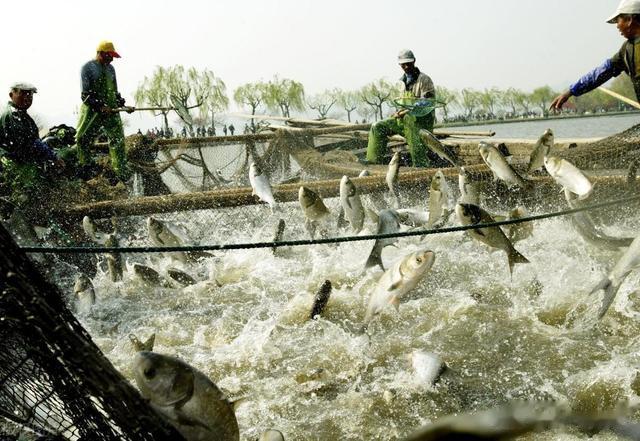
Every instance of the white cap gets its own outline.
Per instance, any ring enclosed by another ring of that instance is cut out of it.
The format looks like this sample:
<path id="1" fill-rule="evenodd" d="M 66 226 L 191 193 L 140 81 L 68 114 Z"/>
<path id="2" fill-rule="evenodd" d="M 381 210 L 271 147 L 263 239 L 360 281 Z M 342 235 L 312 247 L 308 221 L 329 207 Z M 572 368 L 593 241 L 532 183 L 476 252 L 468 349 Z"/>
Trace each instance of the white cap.
<path id="1" fill-rule="evenodd" d="M 640 14 L 640 0 L 622 0 L 615 12 L 607 21 L 609 23 L 616 23 L 618 16 L 622 14 Z"/>
<path id="2" fill-rule="evenodd" d="M 399 51 L 398 58 L 398 63 L 401 64 L 406 63 L 415 62 L 415 57 L 412 51 L 407 49 L 406 49 Z"/>
<path id="3" fill-rule="evenodd" d="M 10 91 L 17 90 L 28 91 L 32 91 L 33 93 L 37 93 L 37 88 L 33 85 L 29 83 L 25 82 L 14 82 L 10 87 Z"/>

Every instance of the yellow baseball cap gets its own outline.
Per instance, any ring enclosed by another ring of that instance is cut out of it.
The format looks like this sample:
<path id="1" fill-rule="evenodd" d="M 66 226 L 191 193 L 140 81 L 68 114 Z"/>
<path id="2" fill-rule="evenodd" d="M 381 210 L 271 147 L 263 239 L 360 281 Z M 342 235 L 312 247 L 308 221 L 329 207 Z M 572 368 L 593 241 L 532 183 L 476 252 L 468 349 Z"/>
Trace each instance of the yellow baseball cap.
<path id="1" fill-rule="evenodd" d="M 120 58 L 121 57 L 115 50 L 113 43 L 110 41 L 105 40 L 100 42 L 97 48 L 97 52 L 104 52 L 109 53 L 112 57 L 116 58 Z"/>

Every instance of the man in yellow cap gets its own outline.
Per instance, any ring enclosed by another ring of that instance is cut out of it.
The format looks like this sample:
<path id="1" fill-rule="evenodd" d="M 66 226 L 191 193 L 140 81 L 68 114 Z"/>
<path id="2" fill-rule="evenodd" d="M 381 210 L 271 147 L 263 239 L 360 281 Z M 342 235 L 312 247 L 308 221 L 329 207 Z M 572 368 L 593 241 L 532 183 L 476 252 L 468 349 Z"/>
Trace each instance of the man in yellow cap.
<path id="1" fill-rule="evenodd" d="M 125 181 L 129 175 L 127 168 L 123 127 L 117 108 L 124 107 L 125 101 L 118 91 L 115 70 L 111 63 L 114 58 L 120 58 L 114 47 L 113 43 L 109 41 L 103 41 L 98 45 L 96 57 L 81 68 L 82 102 L 76 136 L 78 162 L 80 166 L 84 166 L 84 170 L 92 170 L 93 160 L 91 153 L 91 148 L 95 139 L 102 132 L 106 135 L 109 141 L 109 148 L 112 168 L 118 178 Z M 136 109 L 126 106 L 127 112 L 131 113 Z"/>

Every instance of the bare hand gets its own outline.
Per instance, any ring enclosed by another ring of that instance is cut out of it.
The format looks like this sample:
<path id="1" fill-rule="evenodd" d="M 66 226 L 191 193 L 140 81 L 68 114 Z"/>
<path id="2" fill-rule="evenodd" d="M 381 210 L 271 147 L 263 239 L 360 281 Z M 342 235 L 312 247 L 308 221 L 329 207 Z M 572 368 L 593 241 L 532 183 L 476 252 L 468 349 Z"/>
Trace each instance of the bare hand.
<path id="1" fill-rule="evenodd" d="M 409 110 L 408 109 L 404 109 L 398 111 L 392 115 L 395 118 L 401 118 L 409 112 Z"/>
<path id="2" fill-rule="evenodd" d="M 555 111 L 559 111 L 563 108 L 562 107 L 571 96 L 572 96 L 570 91 L 568 91 L 558 96 L 552 101 L 550 105 L 549 110 Z"/>

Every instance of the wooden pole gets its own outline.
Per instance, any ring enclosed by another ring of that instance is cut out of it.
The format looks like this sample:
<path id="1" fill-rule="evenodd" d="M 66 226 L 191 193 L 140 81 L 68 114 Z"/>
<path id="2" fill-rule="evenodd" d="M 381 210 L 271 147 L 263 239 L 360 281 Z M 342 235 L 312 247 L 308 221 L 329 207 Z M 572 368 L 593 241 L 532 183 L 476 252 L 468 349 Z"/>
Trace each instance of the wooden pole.
<path id="1" fill-rule="evenodd" d="M 619 94 L 602 86 L 601 85 L 598 89 L 611 96 L 637 109 L 640 109 L 640 103 Z"/>

